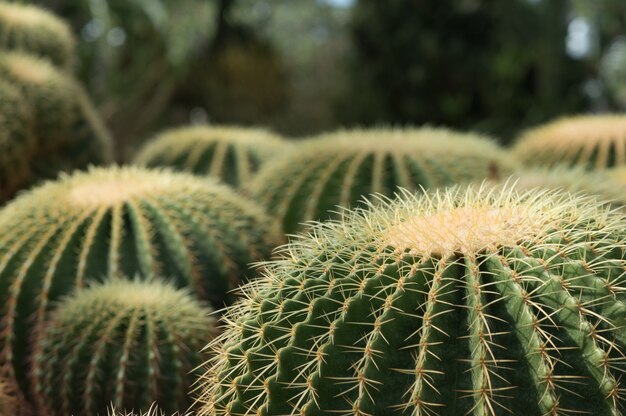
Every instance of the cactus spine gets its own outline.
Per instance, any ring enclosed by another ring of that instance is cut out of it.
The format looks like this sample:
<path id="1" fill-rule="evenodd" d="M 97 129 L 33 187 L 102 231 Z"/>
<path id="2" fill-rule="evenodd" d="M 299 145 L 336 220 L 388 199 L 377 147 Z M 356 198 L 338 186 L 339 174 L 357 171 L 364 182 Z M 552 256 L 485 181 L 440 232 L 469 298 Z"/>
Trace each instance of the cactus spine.
<path id="1" fill-rule="evenodd" d="M 67 70 L 71 69 L 74 60 L 75 50 L 75 40 L 67 24 L 52 14 L 37 6 L 4 2 L 0 2 L 0 50 L 15 50 L 38 56 L 47 59 L 56 66 Z"/>
<path id="2" fill-rule="evenodd" d="M 226 183 L 235 187 L 239 187 L 250 180 L 252 176 L 265 161 L 286 145 L 279 137 L 263 130 L 234 127 L 226 127 L 194 126 L 174 129 L 161 133 L 146 145 L 135 159 L 135 163 L 151 167 L 166 166 L 200 175 L 208 175 L 216 177 Z"/>
<path id="3" fill-rule="evenodd" d="M 621 115 L 606 115 L 604 116 L 583 116 L 563 118 L 527 131 L 518 139 L 514 150 L 518 158 L 527 165 L 555 166 L 559 164 L 571 166 L 579 166 L 591 170 L 603 169 L 626 165 L 626 117 Z"/>
<path id="4" fill-rule="evenodd" d="M 215 322 L 207 314 L 211 311 L 203 307 L 186 293 L 159 282 L 111 281 L 102 285 L 79 291 L 59 305 L 47 327 L 39 334 L 34 355 L 33 374 L 34 393 L 41 414 L 55 416 L 105 414 L 110 404 L 126 409 L 147 410 L 155 403 L 165 411 L 172 412 L 189 406 L 188 390 L 200 374 L 197 368 L 203 361 L 199 352 L 206 341 L 215 335 Z"/>
<path id="5" fill-rule="evenodd" d="M 246 299 L 228 310 L 224 333 L 209 345 L 215 356 L 209 362 L 200 415 L 420 415 L 531 416 L 573 414 L 618 415 L 624 411 L 626 337 L 623 328 L 626 317 L 626 218 L 587 199 L 558 191 L 518 194 L 511 189 L 467 188 L 415 196 L 405 192 L 397 199 L 346 214 L 343 221 L 317 225 L 309 234 L 291 242 L 284 250 L 284 258 L 265 264 L 266 277 L 245 287 Z"/>
<path id="6" fill-rule="evenodd" d="M 442 129 L 423 128 L 415 130 L 387 129 L 379 130 L 354 130 L 325 135 L 298 145 L 293 151 L 271 161 L 261 170 L 246 190 L 277 216 L 287 234 L 301 229 L 301 223 L 311 220 L 327 219 L 336 216 L 330 212 L 336 210 L 337 206 L 347 207 L 359 203 L 363 197 L 375 192 L 391 195 L 400 187 L 415 189 L 437 187 L 487 178 L 496 179 L 508 176 L 515 169 L 515 163 L 496 145 L 483 137 L 457 133 Z"/>
<path id="7" fill-rule="evenodd" d="M 0 211 L 0 360 L 12 381 L 16 377 L 25 392 L 25 368 L 31 351 L 30 334 L 36 333 L 45 321 L 55 300 L 90 281 L 121 276 L 142 276 L 159 275 L 172 280 L 179 287 L 188 286 L 219 309 L 234 297 L 231 292 L 245 276 L 253 277 L 249 264 L 267 257 L 280 240 L 273 222 L 260 208 L 239 196 L 225 186 L 187 174 L 129 168 L 93 168 L 86 172 L 76 172 L 21 195 Z"/>
<path id="8" fill-rule="evenodd" d="M 111 159 L 111 139 L 81 87 L 69 76 L 60 72 L 47 62 L 27 55 L 12 53 L 0 54 L 0 78 L 16 87 L 32 112 L 31 123 L 27 127 L 31 129 L 35 139 L 31 157 L 29 161 L 34 175 L 39 178 L 48 178 L 55 177 L 59 171 L 67 171 L 77 168 L 84 168 L 90 164 L 108 163 Z"/>

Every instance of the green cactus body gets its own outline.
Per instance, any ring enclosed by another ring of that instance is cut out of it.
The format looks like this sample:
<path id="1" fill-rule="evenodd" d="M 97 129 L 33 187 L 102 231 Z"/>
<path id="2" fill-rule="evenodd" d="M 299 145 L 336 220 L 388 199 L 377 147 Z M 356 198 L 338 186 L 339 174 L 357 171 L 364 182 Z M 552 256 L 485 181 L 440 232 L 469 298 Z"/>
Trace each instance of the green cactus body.
<path id="1" fill-rule="evenodd" d="M 559 166 L 555 168 L 535 168 L 520 170 L 509 178 L 506 183 L 514 183 L 516 190 L 525 191 L 533 188 L 554 189 L 561 189 L 573 193 L 579 193 L 597 197 L 600 202 L 606 202 L 615 207 L 626 207 L 626 181 L 620 182 L 611 171 L 588 171 L 580 167 L 568 168 Z"/>
<path id="2" fill-rule="evenodd" d="M 530 416 L 584 414 L 615 416 L 624 411 L 626 288 L 626 218 L 585 198 L 560 191 L 535 191 L 519 195 L 512 189 L 474 188 L 468 187 L 415 196 L 405 192 L 395 201 L 383 200 L 367 209 L 347 213 L 342 221 L 318 225 L 307 235 L 294 240 L 284 248 L 284 258 L 265 264 L 266 277 L 243 288 L 246 299 L 230 308 L 224 318 L 224 332 L 208 346 L 215 356 L 208 363 L 200 415 L 371 415 L 486 416 L 503 415 Z"/>
<path id="3" fill-rule="evenodd" d="M 289 233 L 299 230 L 305 221 L 330 219 L 338 206 L 344 207 L 353 206 L 361 201 L 363 197 L 375 192 L 391 195 L 400 187 L 415 189 L 444 186 L 463 182 L 506 177 L 515 169 L 515 163 L 496 145 L 483 137 L 457 133 L 442 129 L 423 128 L 415 130 L 355 130 L 326 135 L 298 145 L 293 151 L 271 161 L 259 172 L 246 191 L 266 206 L 281 221 L 284 232 Z"/>
<path id="4" fill-rule="evenodd" d="M 148 143 L 135 159 L 135 163 L 151 167 L 164 166 L 201 175 L 208 175 L 220 178 L 224 182 L 235 187 L 239 187 L 250 180 L 252 176 L 265 161 L 286 145 L 279 137 L 263 130 L 234 127 L 221 127 L 197 126 L 174 129 L 164 132 Z"/>
<path id="5" fill-rule="evenodd" d="M 148 411 L 136 413 L 134 412 L 125 412 L 127 411 L 122 412 L 118 411 L 114 408 L 109 411 L 108 416 L 170 416 L 165 414 L 165 413 L 161 411 L 155 406 L 152 406 Z M 191 413 L 182 414 L 177 412 L 171 416 L 192 416 Z"/>
<path id="6" fill-rule="evenodd" d="M 600 116 L 582 116 L 563 118 L 527 131 L 517 140 L 514 151 L 519 160 L 528 165 L 554 166 L 558 165 L 579 166 L 591 170 L 597 170 L 626 165 L 626 116 L 620 115 L 604 115 Z"/>
<path id="7" fill-rule="evenodd" d="M 0 362 L 13 380 L 16 376 L 24 392 L 26 362 L 30 353 L 29 337 L 43 324 L 55 300 L 87 282 L 116 276 L 157 275 L 170 279 L 179 287 L 189 287 L 218 309 L 233 299 L 232 291 L 245 276 L 254 276 L 249 264 L 267 257 L 280 241 L 274 222 L 259 207 L 237 195 L 230 189 L 207 178 L 203 179 L 186 174 L 130 168 L 97 168 L 62 176 L 57 182 L 50 182 L 13 200 L 0 213 L 0 325 Z"/>
<path id="8" fill-rule="evenodd" d="M 103 285 L 81 290 L 59 304 L 48 325 L 37 337 L 32 373 L 34 395 L 38 400 L 39 414 L 53 416 L 81 415 L 86 416 L 105 415 L 112 402 L 116 407 L 148 411 L 154 402 L 166 412 L 173 412 L 191 405 L 188 390 L 201 374 L 197 369 L 203 360 L 200 350 L 207 340 L 214 337 L 216 330 L 214 320 L 208 316 L 210 309 L 204 308 L 188 294 L 162 282 L 110 281 Z"/>
<path id="9" fill-rule="evenodd" d="M 36 153 L 31 160 L 33 172 L 37 177 L 46 178 L 55 177 L 59 171 L 67 171 L 77 168 L 84 168 L 88 165 L 107 163 L 111 161 L 111 139 L 83 90 L 71 77 L 60 72 L 47 62 L 27 55 L 12 53 L 2 53 L 0 57 L 0 77 L 18 88 L 25 100 L 32 110 L 32 129 L 36 139 Z"/>
<path id="10" fill-rule="evenodd" d="M 14 50 L 38 56 L 47 59 L 56 66 L 70 71 L 75 58 L 75 40 L 68 26 L 65 22 L 43 9 L 35 6 L 15 3 L 0 2 L 0 50 Z"/>
<path id="11" fill-rule="evenodd" d="M 29 185 L 33 180 L 33 173 L 31 168 L 32 158 L 36 146 L 32 129 L 32 115 L 29 107 L 17 88 L 4 81 L 0 81 L 0 204 L 13 196 L 15 192 Z"/>

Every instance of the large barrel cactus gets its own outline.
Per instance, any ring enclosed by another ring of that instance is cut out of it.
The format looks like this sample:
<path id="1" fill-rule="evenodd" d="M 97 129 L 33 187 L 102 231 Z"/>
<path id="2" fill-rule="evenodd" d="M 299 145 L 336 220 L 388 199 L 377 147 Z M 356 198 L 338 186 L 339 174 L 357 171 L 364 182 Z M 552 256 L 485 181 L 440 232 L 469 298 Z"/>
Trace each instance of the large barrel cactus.
<path id="1" fill-rule="evenodd" d="M 31 347 L 30 336 L 39 330 L 53 305 L 53 301 L 90 281 L 123 276 L 162 276 L 173 281 L 178 287 L 190 287 L 200 296 L 219 308 L 233 299 L 232 291 L 245 276 L 253 276 L 250 263 L 266 258 L 280 241 L 274 222 L 259 207 L 237 195 L 230 189 L 213 181 L 186 174 L 144 170 L 139 168 L 93 168 L 87 172 L 76 172 L 21 195 L 0 212 L 0 361 L 11 378 L 16 377 L 23 388 L 26 384 L 25 370 Z"/>
<path id="2" fill-rule="evenodd" d="M 18 88 L 5 81 L 0 80 L 0 204 L 13 196 L 15 192 L 29 185 L 33 180 L 33 173 L 30 165 L 35 162 L 31 159 L 36 152 L 36 145 L 33 130 L 32 114 L 29 106 L 22 96 Z"/>
<path id="3" fill-rule="evenodd" d="M 64 69 L 70 69 L 74 61 L 75 49 L 75 40 L 67 24 L 52 14 L 41 8 L 30 5 L 16 3 L 0 2 L 0 50 L 13 50 L 20 51 L 47 59 L 55 65 Z"/>
<path id="4" fill-rule="evenodd" d="M 201 175 L 209 175 L 219 178 L 225 183 L 237 187 L 249 181 L 253 175 L 266 160 L 273 156 L 285 146 L 284 142 L 277 136 L 266 131 L 248 128 L 219 126 L 194 126 L 173 129 L 161 133 L 147 144 L 140 152 L 135 159 L 135 163 L 150 167 L 167 166 L 178 170 L 185 171 Z"/>
<path id="5" fill-rule="evenodd" d="M 60 303 L 48 325 L 37 337 L 32 369 L 34 392 L 41 415 L 58 416 L 78 415 L 85 416 L 105 415 L 112 402 L 118 408 L 148 411 L 154 402 L 163 410 L 171 413 L 190 406 L 189 389 L 202 373 L 197 369 L 203 360 L 200 350 L 205 343 L 215 335 L 214 319 L 208 316 L 210 310 L 203 307 L 186 293 L 159 282 L 111 281 L 103 285 L 82 290 Z"/>
<path id="6" fill-rule="evenodd" d="M 224 333 L 209 346 L 215 356 L 209 363 L 201 415 L 433 415 L 530 416 L 584 414 L 599 416 L 620 415 L 625 410 L 626 296 L 626 218 L 585 198 L 560 191 L 534 191 L 518 195 L 513 189 L 474 188 L 468 187 L 415 196 L 405 192 L 395 201 L 384 200 L 366 210 L 346 213 L 342 221 L 317 225 L 308 236 L 292 241 L 285 249 L 285 257 L 266 264 L 266 277 L 245 288 L 246 299 L 228 310 Z"/>
<path id="7" fill-rule="evenodd" d="M 578 165 L 590 170 L 610 168 L 610 167 L 626 165 L 626 116 L 619 115 L 586 116 L 568 117 L 528 130 L 518 139 L 514 150 L 518 158 L 527 165 L 535 165 L 554 166 L 560 164 L 572 166 Z"/>
<path id="8" fill-rule="evenodd" d="M 462 182 L 507 177 L 516 166 L 504 151 L 491 141 L 479 136 L 457 133 L 443 129 L 424 128 L 413 130 L 391 129 L 346 131 L 322 136 L 300 144 L 292 151 L 267 163 L 245 190 L 267 207 L 281 222 L 285 232 L 290 233 L 299 229 L 304 221 L 332 218 L 338 206 L 346 207 L 357 204 L 365 196 L 375 192 L 391 195 L 400 187 L 415 189 L 444 186 Z"/>
<path id="9" fill-rule="evenodd" d="M 74 79 L 58 70 L 47 62 L 27 55 L 14 53 L 2 53 L 0 57 L 0 78 L 12 84 L 19 90 L 32 113 L 30 126 L 35 137 L 35 152 L 30 160 L 34 175 L 41 178 L 54 177 L 60 171 L 67 171 L 77 168 L 84 168 L 90 164 L 108 163 L 111 159 L 111 139 L 84 92 Z"/>

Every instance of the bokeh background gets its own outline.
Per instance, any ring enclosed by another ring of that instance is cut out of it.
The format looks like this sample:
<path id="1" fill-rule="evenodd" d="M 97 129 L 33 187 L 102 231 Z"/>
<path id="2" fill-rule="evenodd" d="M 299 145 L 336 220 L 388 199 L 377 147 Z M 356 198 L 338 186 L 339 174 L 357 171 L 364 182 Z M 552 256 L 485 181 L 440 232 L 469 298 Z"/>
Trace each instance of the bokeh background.
<path id="1" fill-rule="evenodd" d="M 175 0 L 33 0 L 68 20 L 80 40 L 78 73 L 115 136 L 118 160 L 125 161 L 141 143 L 163 127 L 194 123 L 213 123 L 264 126 L 289 136 L 299 137 L 343 127 L 382 125 L 443 125 L 491 134 L 506 144 L 525 128 L 565 114 L 618 111 L 626 109 L 626 0 Z"/>

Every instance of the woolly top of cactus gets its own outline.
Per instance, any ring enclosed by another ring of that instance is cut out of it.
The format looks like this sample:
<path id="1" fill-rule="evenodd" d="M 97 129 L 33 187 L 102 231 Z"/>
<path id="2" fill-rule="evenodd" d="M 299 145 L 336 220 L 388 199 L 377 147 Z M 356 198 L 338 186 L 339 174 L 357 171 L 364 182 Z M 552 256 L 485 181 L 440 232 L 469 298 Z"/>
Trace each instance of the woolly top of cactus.
<path id="1" fill-rule="evenodd" d="M 44 28 L 54 32 L 57 36 L 62 36 L 69 41 L 74 41 L 71 32 L 67 24 L 53 14 L 39 7 L 25 4 L 1 2 L 0 5 L 0 20 L 2 20 L 4 26 L 29 26 L 36 30 L 40 30 Z"/>
<path id="2" fill-rule="evenodd" d="M 15 77 L 26 82 L 40 85 L 45 84 L 60 77 L 59 73 L 50 63 L 42 59 L 26 54 L 18 52 L 12 53 L 3 53 L 2 58 L 5 66 L 11 73 Z"/>
<path id="3" fill-rule="evenodd" d="M 172 142 L 178 146 L 184 143 L 190 143 L 213 142 L 218 141 L 239 143 L 252 145 L 261 143 L 265 144 L 268 143 L 279 144 L 283 139 L 269 131 L 263 129 L 229 126 L 198 125 L 170 129 L 158 134 L 145 150 L 146 151 L 160 141 L 164 143 Z"/>
<path id="4" fill-rule="evenodd" d="M 205 194 L 208 188 L 207 183 L 211 185 L 209 189 L 212 193 L 223 189 L 229 192 L 223 196 L 227 199 L 231 192 L 228 188 L 210 179 L 199 178 L 188 174 L 172 172 L 164 169 L 152 170 L 136 167 L 121 167 L 115 166 L 110 168 L 98 167 L 91 167 L 87 172 L 77 171 L 71 174 L 60 174 L 58 181 L 49 181 L 32 192 L 24 194 L 16 200 L 16 204 L 26 203 L 33 206 L 48 206 L 52 202 L 64 197 L 72 206 L 82 209 L 89 209 L 101 207 L 109 207 L 147 197 L 156 198 L 173 194 L 184 194 L 193 195 L 197 193 Z"/>

